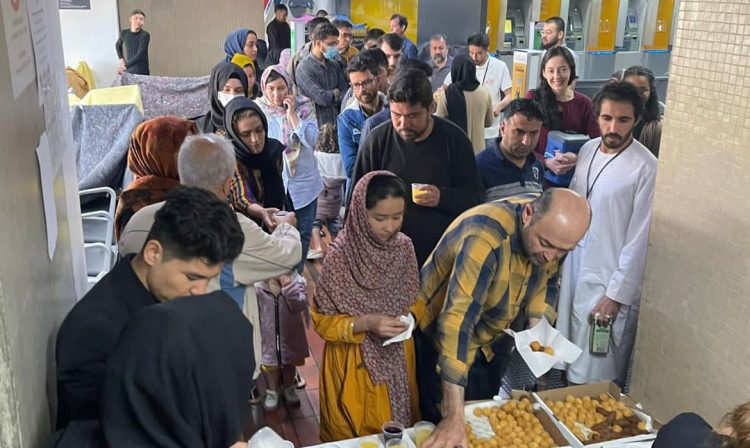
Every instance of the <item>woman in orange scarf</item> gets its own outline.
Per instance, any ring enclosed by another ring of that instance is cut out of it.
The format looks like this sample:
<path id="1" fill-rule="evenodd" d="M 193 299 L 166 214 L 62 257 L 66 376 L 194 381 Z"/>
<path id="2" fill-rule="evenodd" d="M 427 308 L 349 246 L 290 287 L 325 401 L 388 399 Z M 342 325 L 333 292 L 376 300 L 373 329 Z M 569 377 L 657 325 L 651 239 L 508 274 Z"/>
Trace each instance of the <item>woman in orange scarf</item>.
<path id="1" fill-rule="evenodd" d="M 115 216 L 115 232 L 117 237 L 130 219 L 137 211 L 146 206 L 162 201 L 167 192 L 179 185 L 179 177 L 177 167 L 177 153 L 186 136 L 198 133 L 197 125 L 191 121 L 172 116 L 165 116 L 152 119 L 141 123 L 132 134 L 128 151 L 128 166 L 134 175 L 134 179 L 128 187 L 121 193 Z"/>

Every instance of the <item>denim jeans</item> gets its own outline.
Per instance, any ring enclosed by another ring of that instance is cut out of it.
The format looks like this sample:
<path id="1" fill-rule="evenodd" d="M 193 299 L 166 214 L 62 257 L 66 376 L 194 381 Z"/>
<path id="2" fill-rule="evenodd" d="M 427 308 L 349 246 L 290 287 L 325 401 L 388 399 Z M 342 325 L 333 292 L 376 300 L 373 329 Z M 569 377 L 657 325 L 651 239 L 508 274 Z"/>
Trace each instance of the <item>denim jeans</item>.
<path id="1" fill-rule="evenodd" d="M 295 212 L 297 220 L 297 227 L 300 234 L 302 246 L 302 257 L 300 262 L 296 267 L 297 271 L 302 275 L 307 256 L 312 232 L 313 223 L 316 215 L 317 199 L 315 199 L 308 205 L 300 209 L 296 209 Z"/>

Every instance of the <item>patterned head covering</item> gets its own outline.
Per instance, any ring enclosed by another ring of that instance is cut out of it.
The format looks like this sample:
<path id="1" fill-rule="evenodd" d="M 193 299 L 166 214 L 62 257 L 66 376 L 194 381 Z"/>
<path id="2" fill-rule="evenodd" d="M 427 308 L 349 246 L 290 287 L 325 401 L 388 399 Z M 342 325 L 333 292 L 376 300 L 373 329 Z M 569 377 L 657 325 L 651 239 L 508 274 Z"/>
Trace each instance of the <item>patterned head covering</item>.
<path id="1" fill-rule="evenodd" d="M 328 315 L 341 314 L 352 316 L 371 314 L 385 315 L 394 317 L 406 314 L 415 300 L 419 290 L 419 274 L 414 249 L 410 238 L 401 233 L 396 234 L 386 241 L 381 240 L 369 225 L 366 206 L 366 194 L 371 180 L 377 176 L 396 176 L 389 171 L 375 171 L 367 174 L 355 186 L 351 200 L 349 217 L 325 258 L 323 271 L 314 296 L 314 304 L 319 313 Z M 390 400 L 392 419 L 406 425 L 411 424 L 409 382 L 403 343 L 396 343 L 383 347 L 384 340 L 369 331 L 362 345 L 364 362 L 375 385 L 386 383 Z"/>

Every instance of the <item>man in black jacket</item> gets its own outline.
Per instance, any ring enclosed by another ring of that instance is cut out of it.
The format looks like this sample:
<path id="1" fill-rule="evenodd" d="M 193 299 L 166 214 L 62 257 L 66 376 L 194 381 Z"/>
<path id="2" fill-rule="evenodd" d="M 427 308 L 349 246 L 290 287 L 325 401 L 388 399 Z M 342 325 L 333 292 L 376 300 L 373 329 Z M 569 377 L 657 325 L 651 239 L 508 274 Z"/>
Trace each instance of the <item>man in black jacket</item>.
<path id="1" fill-rule="evenodd" d="M 267 26 L 266 32 L 269 50 L 268 55 L 269 61 L 273 64 L 277 64 L 281 53 L 284 49 L 291 48 L 291 31 L 290 26 L 287 21 L 288 13 L 288 9 L 286 5 L 278 3 L 275 7 L 275 18 Z"/>
<path id="2" fill-rule="evenodd" d="M 244 235 L 234 212 L 212 193 L 198 188 L 180 187 L 168 193 L 164 206 L 156 213 L 153 225 L 142 249 L 137 255 L 123 258 L 74 306 L 63 322 L 57 336 L 56 350 L 58 411 L 57 428 L 62 429 L 75 420 L 97 420 L 100 416 L 100 407 L 106 360 L 116 345 L 121 331 L 133 313 L 147 306 L 189 295 L 205 294 L 210 279 L 220 273 L 225 261 L 235 259 L 243 249 Z"/>
<path id="3" fill-rule="evenodd" d="M 150 34 L 143 29 L 145 18 L 145 14 L 142 10 L 136 9 L 131 14 L 129 18 L 130 28 L 121 31 L 120 36 L 116 44 L 116 49 L 120 64 L 117 73 L 119 75 L 125 72 L 144 75 L 150 75 L 148 49 L 150 41 Z"/>

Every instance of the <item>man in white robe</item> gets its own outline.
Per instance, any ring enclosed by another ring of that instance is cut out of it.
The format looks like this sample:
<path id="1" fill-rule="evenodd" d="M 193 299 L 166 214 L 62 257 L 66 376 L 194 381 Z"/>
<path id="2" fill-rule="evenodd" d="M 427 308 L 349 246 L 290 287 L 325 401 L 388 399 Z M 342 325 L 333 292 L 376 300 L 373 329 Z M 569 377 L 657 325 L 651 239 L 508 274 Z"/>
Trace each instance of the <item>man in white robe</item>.
<path id="1" fill-rule="evenodd" d="M 632 132 L 643 108 L 643 102 L 637 91 L 625 83 L 613 83 L 605 86 L 593 99 L 602 137 L 587 142 L 580 151 L 570 188 L 589 199 L 592 210 L 592 221 L 588 232 L 566 259 L 562 268 L 562 279 L 558 310 L 557 328 L 566 337 L 583 349 L 582 355 L 573 363 L 567 366 L 567 378 L 570 383 L 581 384 L 602 381 L 615 381 L 623 387 L 635 339 L 646 257 L 656 172 L 657 160 L 642 144 L 633 139 Z M 612 322 L 610 348 L 607 354 L 592 354 L 590 350 L 590 336 L 593 319 L 597 312 L 601 323 L 608 318 Z"/>

